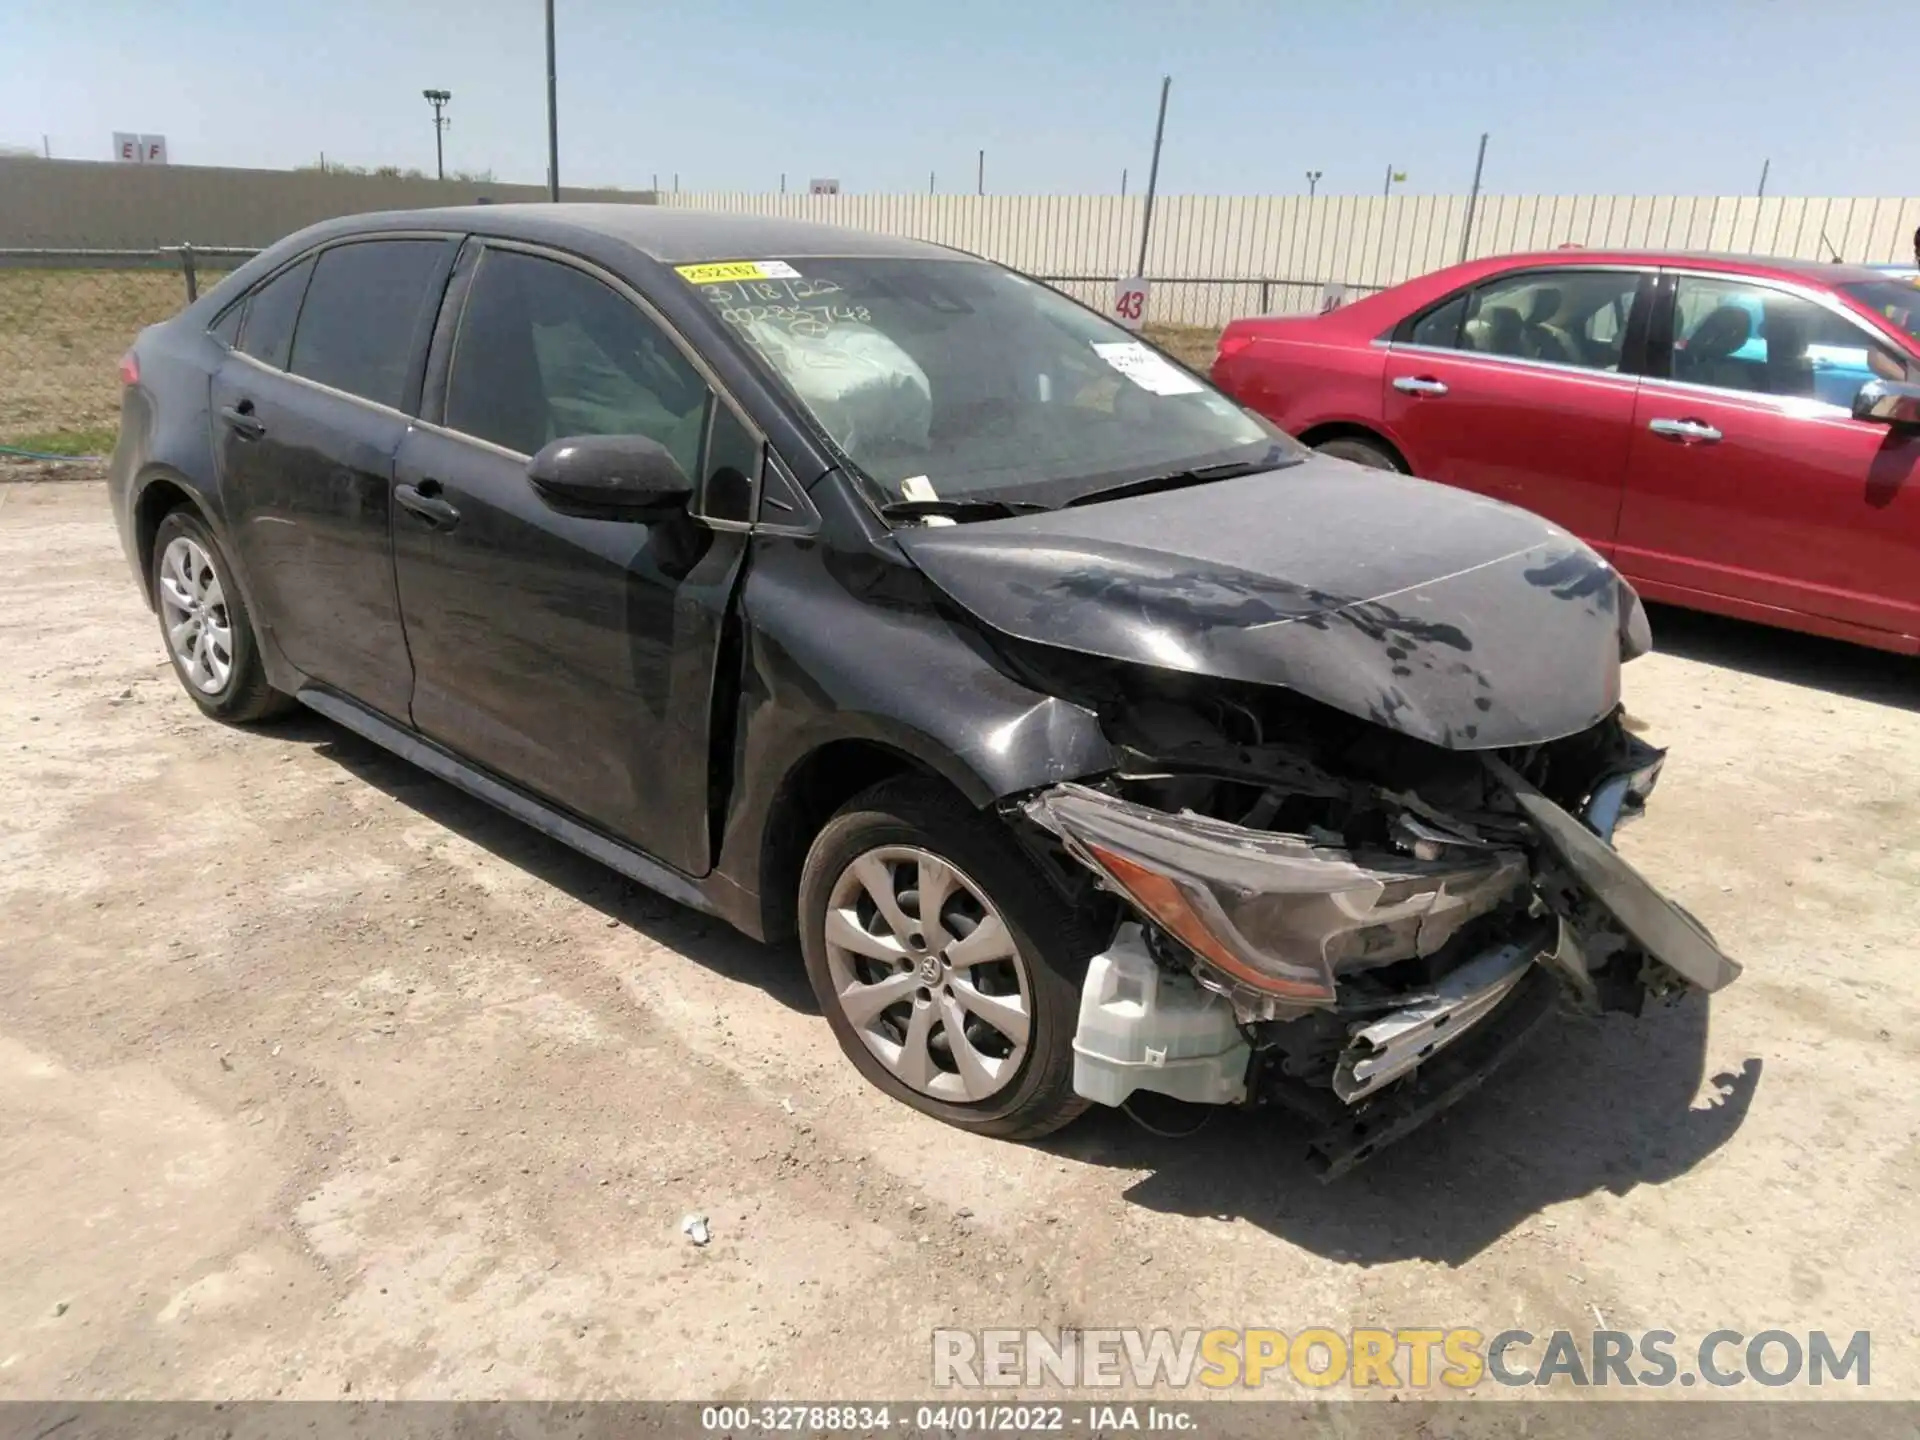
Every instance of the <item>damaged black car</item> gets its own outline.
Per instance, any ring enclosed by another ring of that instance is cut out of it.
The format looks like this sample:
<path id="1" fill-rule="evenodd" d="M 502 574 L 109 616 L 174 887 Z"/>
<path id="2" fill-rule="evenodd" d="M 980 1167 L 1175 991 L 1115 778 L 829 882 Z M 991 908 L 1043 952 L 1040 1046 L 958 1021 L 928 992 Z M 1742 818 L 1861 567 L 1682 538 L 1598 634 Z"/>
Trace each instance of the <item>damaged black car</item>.
<path id="1" fill-rule="evenodd" d="M 1282 1104 L 1308 1118 L 1321 1169 L 1337 1175 L 1473 1089 L 1558 1008 L 1629 1013 L 1739 974 L 1705 930 L 1615 852 L 1612 835 L 1644 807 L 1665 758 L 1622 723 L 1620 668 L 1651 645 L 1637 596 L 1591 549 L 1538 517 L 1473 495 L 1311 454 L 1159 351 L 1046 286 L 978 258 L 922 243 L 783 221 L 637 206 L 494 206 L 354 217 L 293 235 L 139 338 L 130 354 L 110 491 L 123 544 L 187 695 L 215 719 L 260 723 L 304 705 L 641 882 L 770 942 L 796 936 L 827 1021 L 846 1056 L 880 1089 L 951 1124 L 1009 1138 L 1048 1134 L 1091 1105 L 1130 1106 L 1142 1091 L 1202 1105 Z"/>

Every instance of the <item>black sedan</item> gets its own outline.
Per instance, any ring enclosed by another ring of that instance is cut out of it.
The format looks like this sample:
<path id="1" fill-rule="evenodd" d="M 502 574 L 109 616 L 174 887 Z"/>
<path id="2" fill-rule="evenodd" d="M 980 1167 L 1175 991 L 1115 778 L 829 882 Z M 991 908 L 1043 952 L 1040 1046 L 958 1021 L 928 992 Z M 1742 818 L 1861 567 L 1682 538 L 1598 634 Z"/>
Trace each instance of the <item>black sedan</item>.
<path id="1" fill-rule="evenodd" d="M 1738 967 L 1610 848 L 1614 824 L 1639 811 L 1662 759 L 1621 725 L 1620 666 L 1649 645 L 1637 597 L 1594 552 L 1539 518 L 1488 500 L 1313 455 L 1158 351 L 1041 284 L 986 261 L 926 244 L 793 223 L 634 206 L 507 206 L 352 217 L 291 236 L 135 343 L 110 491 L 125 549 L 188 696 L 216 720 L 258 723 L 303 704 L 660 892 L 772 942 L 794 936 L 839 1045 L 875 1085 L 944 1121 L 1001 1136 L 1034 1136 L 1143 1090 L 1202 1104 L 1281 1101 L 1318 1119 L 1317 1155 L 1338 1172 L 1467 1090 L 1565 998 L 1596 1012 L 1728 983 Z"/>

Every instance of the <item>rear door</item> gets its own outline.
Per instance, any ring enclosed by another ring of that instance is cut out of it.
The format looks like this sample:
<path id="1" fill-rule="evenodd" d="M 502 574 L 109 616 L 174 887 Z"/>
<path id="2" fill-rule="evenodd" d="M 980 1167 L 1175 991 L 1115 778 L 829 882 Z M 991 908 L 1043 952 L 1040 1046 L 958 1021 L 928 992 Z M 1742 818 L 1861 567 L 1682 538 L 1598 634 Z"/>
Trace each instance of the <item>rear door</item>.
<path id="1" fill-rule="evenodd" d="M 1614 539 L 1630 438 L 1639 352 L 1652 290 L 1652 272 L 1631 268 L 1536 268 L 1498 276 L 1411 317 L 1395 331 L 1382 381 L 1385 428 L 1418 475 L 1522 506 L 1560 524 L 1605 554 Z"/>
<path id="2" fill-rule="evenodd" d="M 230 527 L 261 616 L 286 658 L 306 675 L 393 717 L 405 719 L 413 678 L 395 590 L 390 532 L 392 465 L 417 395 L 425 343 L 455 246 L 446 236 L 351 240 L 304 258 L 252 292 L 237 343 L 212 380 L 213 424 Z"/>
<path id="3" fill-rule="evenodd" d="M 709 792 L 715 685 L 738 682 L 719 676 L 726 611 L 746 553 L 764 440 L 635 291 L 583 261 L 532 247 L 490 242 L 468 250 L 436 331 L 422 418 L 397 457 L 401 505 L 395 516 L 397 581 L 416 675 L 410 714 L 417 730 L 503 777 L 691 875 L 710 870 Z M 535 491 L 526 476 L 528 458 L 555 438 L 638 433 L 663 443 L 698 487 L 689 508 L 648 523 L 561 514 Z"/>
<path id="4" fill-rule="evenodd" d="M 1871 373 L 1904 374 L 1905 361 L 1822 291 L 1734 275 L 1680 272 L 1668 278 L 1655 314 L 1648 375 L 1638 398 L 1616 563 L 1652 595 L 1682 603 L 1734 602 L 1758 618 L 1778 609 L 1901 634 L 1920 634 L 1920 435 L 1851 418 L 1851 397 Z"/>

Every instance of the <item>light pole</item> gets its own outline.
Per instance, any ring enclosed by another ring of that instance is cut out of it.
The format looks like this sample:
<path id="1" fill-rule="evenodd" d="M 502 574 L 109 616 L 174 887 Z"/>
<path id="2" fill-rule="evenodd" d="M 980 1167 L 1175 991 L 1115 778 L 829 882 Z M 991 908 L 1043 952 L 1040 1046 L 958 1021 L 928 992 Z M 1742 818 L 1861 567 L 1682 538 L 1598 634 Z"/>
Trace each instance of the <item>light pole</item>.
<path id="1" fill-rule="evenodd" d="M 1309 185 L 1309 195 L 1310 199 L 1314 198 L 1319 180 L 1323 177 L 1323 171 L 1317 169 L 1306 171 L 1306 178 Z"/>
<path id="2" fill-rule="evenodd" d="M 1392 184 L 1399 182 L 1404 183 L 1407 177 L 1405 171 L 1396 171 L 1390 163 L 1386 171 L 1385 182 L 1383 186 L 1383 197 L 1390 196 Z"/>
<path id="3" fill-rule="evenodd" d="M 423 96 L 433 108 L 436 149 L 436 173 L 438 179 L 445 180 L 444 166 L 443 135 L 450 121 L 442 112 L 451 99 L 451 92 L 445 89 L 423 89 Z"/>
<path id="4" fill-rule="evenodd" d="M 549 167 L 549 202 L 558 203 L 560 196 L 560 183 L 558 165 L 557 104 L 554 0 L 545 0 L 545 25 Z"/>

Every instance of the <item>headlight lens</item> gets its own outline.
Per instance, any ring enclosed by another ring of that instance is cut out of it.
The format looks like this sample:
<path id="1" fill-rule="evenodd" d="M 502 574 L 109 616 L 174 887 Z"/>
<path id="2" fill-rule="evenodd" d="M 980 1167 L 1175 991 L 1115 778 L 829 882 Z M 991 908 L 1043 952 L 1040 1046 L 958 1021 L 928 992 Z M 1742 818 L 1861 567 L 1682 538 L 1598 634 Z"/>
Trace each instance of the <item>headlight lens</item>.
<path id="1" fill-rule="evenodd" d="M 1385 853 L 1363 857 L 1301 837 L 1261 832 L 1190 814 L 1174 816 L 1068 783 L 1029 800 L 1025 811 L 1146 917 L 1186 944 L 1215 975 L 1216 986 L 1234 995 L 1243 1018 L 1332 1003 L 1338 974 L 1435 952 L 1466 922 L 1495 908 L 1524 885 L 1529 871 L 1519 852 L 1485 848 L 1429 862 Z"/>

